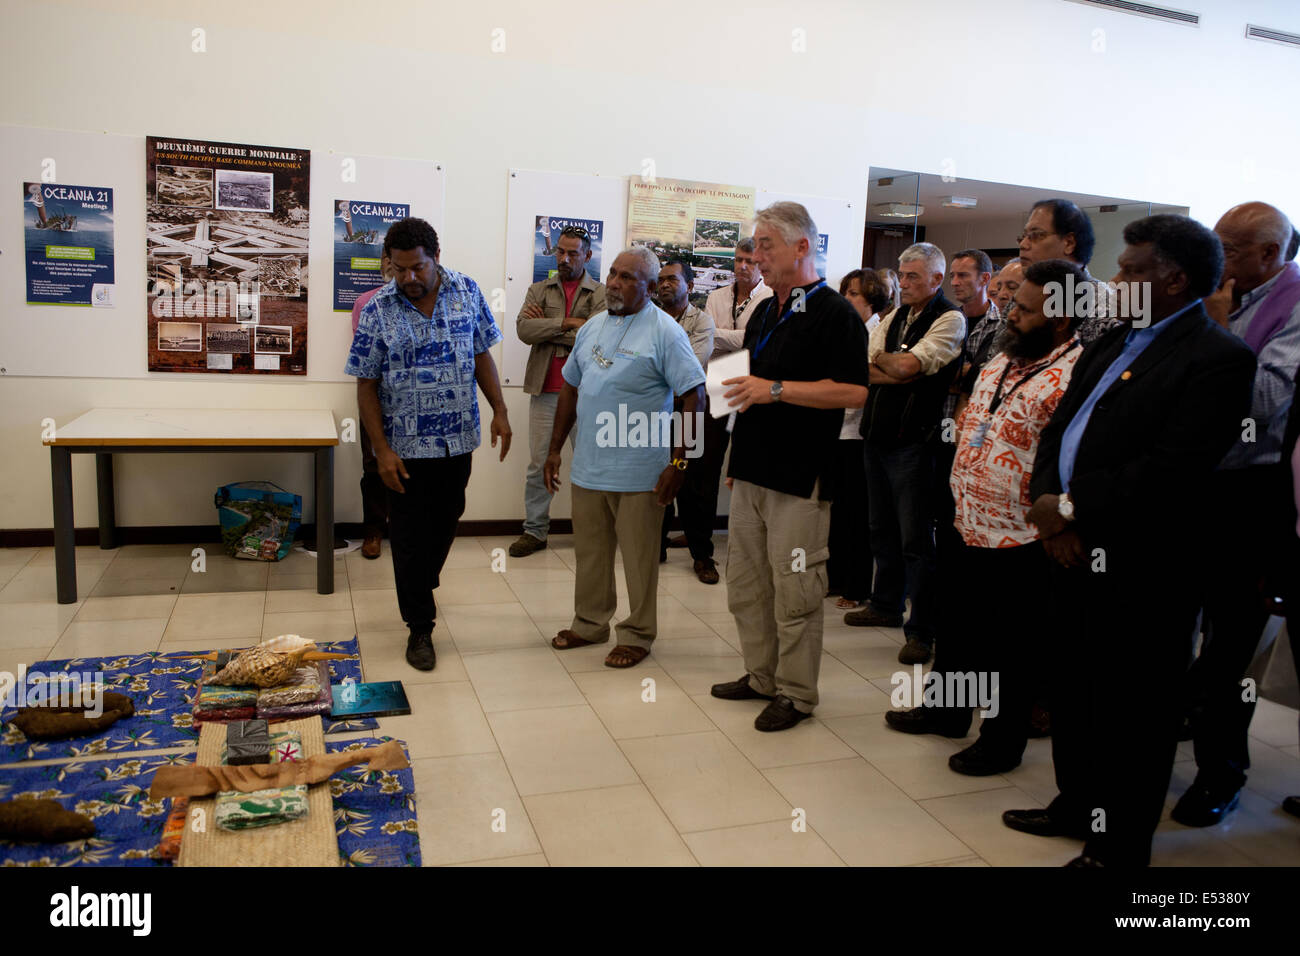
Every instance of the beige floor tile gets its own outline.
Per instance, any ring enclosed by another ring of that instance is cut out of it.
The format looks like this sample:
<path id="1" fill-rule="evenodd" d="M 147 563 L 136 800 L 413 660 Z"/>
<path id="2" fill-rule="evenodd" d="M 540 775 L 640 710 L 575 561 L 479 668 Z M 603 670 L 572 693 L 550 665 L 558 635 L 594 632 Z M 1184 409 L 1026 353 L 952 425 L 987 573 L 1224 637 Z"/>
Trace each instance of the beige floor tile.
<path id="1" fill-rule="evenodd" d="M 892 730 L 885 724 L 882 715 L 872 715 L 824 720 L 827 726 L 887 778 L 914 799 L 920 800 L 932 797 L 990 789 L 1003 788 L 1011 784 L 1003 776 L 976 777 L 959 774 L 949 769 L 947 761 L 951 755 L 975 740 L 971 738 L 959 741 L 934 735 L 910 735 Z"/>
<path id="2" fill-rule="evenodd" d="M 268 579 L 267 591 L 290 590 L 309 590 L 315 593 L 317 586 L 317 577 L 315 571 L 303 573 L 276 575 L 273 570 Z M 334 584 L 335 592 L 349 592 L 351 585 L 350 580 L 346 573 L 336 573 Z"/>
<path id="3" fill-rule="evenodd" d="M 112 549 L 106 550 L 94 545 L 75 547 L 75 558 L 79 571 L 84 564 L 106 564 L 112 561 L 119 552 Z M 40 547 L 27 563 L 27 567 L 55 567 L 55 547 Z"/>
<path id="4" fill-rule="evenodd" d="M 391 558 L 386 547 L 385 552 L 379 559 L 370 560 L 362 558 L 358 552 L 349 553 L 345 559 L 347 574 L 350 587 L 353 591 L 371 588 L 393 588 L 395 584 Z"/>
<path id="5" fill-rule="evenodd" d="M 0 604 L 26 604 L 57 601 L 57 586 L 55 568 L 51 565 L 37 565 L 34 560 L 13 576 L 0 592 Z M 91 595 L 108 564 L 78 561 L 76 577 L 78 601 L 83 601 Z"/>
<path id="6" fill-rule="evenodd" d="M 103 580 L 111 582 L 129 579 L 165 579 L 169 580 L 179 577 L 183 578 L 190 573 L 194 559 L 188 550 L 180 553 L 148 555 L 121 553 L 114 559 L 103 575 Z"/>
<path id="7" fill-rule="evenodd" d="M 662 594 L 657 597 L 657 617 L 658 641 L 678 640 L 704 636 L 710 636 L 714 633 L 711 627 L 689 610 L 675 596 Z M 701 584 L 696 583 L 698 587 L 708 587 Z"/>
<path id="8" fill-rule="evenodd" d="M 542 634 L 524 609 L 517 603 L 512 601 L 507 603 L 451 606 L 439 609 L 439 628 L 446 627 L 461 654 L 503 649 L 538 647 L 546 645 Z"/>
<path id="9" fill-rule="evenodd" d="M 439 627 L 434 629 L 433 644 L 436 655 L 436 666 L 431 672 L 414 669 L 404 658 L 410 631 L 402 629 L 360 630 L 359 635 L 364 679 L 369 682 L 377 682 L 399 680 L 406 684 L 469 681 L 460 655 L 449 634 Z"/>
<path id="10" fill-rule="evenodd" d="M 120 578 L 100 578 L 91 593 L 92 598 L 142 596 L 173 596 L 180 595 L 186 574 L 178 574 L 170 577 Z"/>
<path id="11" fill-rule="evenodd" d="M 708 867 L 810 866 L 828 866 L 841 867 L 845 865 L 813 829 L 794 832 L 791 820 L 778 821 L 702 831 L 683 834 L 683 839 L 702 865 Z"/>
<path id="12" fill-rule="evenodd" d="M 574 584 L 566 581 L 518 581 L 512 580 L 509 585 L 512 600 L 518 601 L 527 612 L 535 618 L 572 618 L 574 611 Z"/>
<path id="13" fill-rule="evenodd" d="M 1037 805 L 1047 806 L 1055 798 L 1058 792 L 1051 752 L 1051 738 L 1042 738 L 1028 741 L 1026 749 L 1019 767 L 1002 775 L 1006 781 L 1032 797 Z M 968 740 L 973 740 L 977 733 L 974 722 Z"/>
<path id="14" fill-rule="evenodd" d="M 1291 745 L 1293 746 L 1281 747 L 1277 747 L 1278 751 L 1294 758 L 1300 760 L 1300 745 Z"/>
<path id="15" fill-rule="evenodd" d="M 20 568 L 30 562 L 38 553 L 38 548 L 0 548 L 0 567 L 8 568 L 15 567 Z"/>
<path id="16" fill-rule="evenodd" d="M 823 651 L 836 658 L 866 679 L 890 678 L 894 673 L 908 669 L 897 661 L 899 645 L 891 639 L 870 628 L 854 628 L 828 632 L 823 637 Z"/>
<path id="17" fill-rule="evenodd" d="M 546 795 L 525 796 L 524 801 L 546 855 L 552 866 L 696 866 L 689 850 L 644 786 L 635 784 Z"/>
<path id="18" fill-rule="evenodd" d="M 164 632 L 164 638 L 159 647 L 160 652 L 169 655 L 178 655 L 184 652 L 193 653 L 202 653 L 214 650 L 224 650 L 245 649 L 259 642 L 260 638 L 256 636 L 248 637 L 215 637 L 187 640 L 168 641 Z"/>
<path id="19" fill-rule="evenodd" d="M 1062 866 L 1082 853 L 1083 842 L 1063 837 L 1044 838 L 1012 830 L 1002 823 L 1001 814 L 1008 809 L 1025 809 L 1043 805 L 1017 788 L 1006 787 L 1001 789 L 966 793 L 925 800 L 922 805 L 925 809 L 980 857 L 994 866 Z"/>
<path id="20" fill-rule="evenodd" d="M 23 565 L 16 563 L 5 565 L 0 565 L 0 589 L 3 589 L 21 570 Z"/>
<path id="21" fill-rule="evenodd" d="M 203 548 L 209 553 L 219 550 L 221 546 L 216 542 L 194 542 L 192 543 L 157 544 L 140 544 L 124 545 L 116 549 L 116 553 L 119 559 L 128 559 L 184 556 L 192 560 L 192 551 L 196 548 Z"/>
<path id="22" fill-rule="evenodd" d="M 20 669 L 31 669 L 32 665 L 53 659 L 49 652 L 51 648 L 46 646 L 27 648 L 10 648 L 0 649 L 0 671 L 15 676 L 15 680 Z"/>
<path id="23" fill-rule="evenodd" d="M 288 612 L 349 610 L 353 608 L 352 596 L 348 588 L 336 589 L 333 594 L 324 595 L 317 593 L 315 587 L 299 589 L 268 589 L 266 595 L 265 614 Z"/>
<path id="24" fill-rule="evenodd" d="M 817 718 L 825 720 L 830 718 L 871 714 L 882 714 L 891 708 L 890 697 L 849 667 L 830 655 L 824 653 L 817 683 L 820 701 L 816 709 Z"/>
<path id="25" fill-rule="evenodd" d="M 435 599 L 439 607 L 513 602 L 515 596 L 501 574 L 485 569 L 444 569 L 439 578 L 439 586 L 435 592 Z"/>
<path id="26" fill-rule="evenodd" d="M 451 864 L 452 867 L 546 867 L 550 865 L 544 854 L 539 853 L 525 856 L 482 860 Z"/>
<path id="27" fill-rule="evenodd" d="M 517 559 L 515 564 L 510 565 L 510 569 L 502 574 L 503 578 L 512 589 L 517 585 L 524 587 L 541 584 L 560 589 L 566 586 L 571 591 L 576 580 L 575 571 L 560 563 L 542 566 L 531 566 L 523 563 L 531 559 L 531 555 L 528 559 Z"/>
<path id="28" fill-rule="evenodd" d="M 573 574 L 574 570 L 561 555 L 550 548 L 522 557 L 509 556 L 508 544 L 493 546 L 503 548 L 505 555 L 505 566 L 507 575 L 519 572 L 538 574 L 545 572 L 557 575 Z M 492 550 L 485 550 L 482 566 L 489 566 L 492 559 Z"/>
<path id="29" fill-rule="evenodd" d="M 788 830 L 791 817 L 791 806 L 724 735 L 716 730 L 702 733 L 690 733 L 622 740 L 620 746 L 644 783 L 677 829 L 682 832 L 732 827 L 767 821 L 784 821 Z"/>
<path id="30" fill-rule="evenodd" d="M 691 697 L 705 713 L 758 768 L 765 768 L 804 763 L 815 763 L 856 756 L 853 750 L 831 732 L 814 716 L 787 730 L 776 732 L 761 732 L 754 729 L 753 722 L 766 704 L 762 701 L 728 701 L 705 694 Z"/>
<path id="31" fill-rule="evenodd" d="M 850 865 L 893 866 L 969 857 L 974 852 L 860 757 L 848 760 L 764 770 L 764 774 L 794 807 L 806 811 L 806 825 L 817 832 L 840 858 Z"/>
<path id="32" fill-rule="evenodd" d="M 350 602 L 359 628 L 368 629 L 395 629 L 405 627 L 400 611 L 395 588 L 373 588 L 353 591 L 349 592 Z"/>
<path id="33" fill-rule="evenodd" d="M 1259 698 L 1249 729 L 1249 737 L 1274 747 L 1281 748 L 1297 745 L 1298 719 L 1297 710 L 1266 699 Z"/>
<path id="34" fill-rule="evenodd" d="M 538 854 L 541 848 L 500 753 L 489 753 L 414 760 L 413 768 L 423 864 L 427 866 Z"/>
<path id="35" fill-rule="evenodd" d="M 661 668 L 655 667 L 653 654 L 636 667 L 626 669 L 604 668 L 599 672 L 575 672 L 572 677 L 611 735 L 617 740 L 631 738 L 683 734 L 715 730 L 713 723 Z M 653 690 L 653 701 L 645 700 Z M 655 681 L 648 687 L 645 681 Z"/>
<path id="36" fill-rule="evenodd" d="M 1195 763 L 1183 762 L 1174 765 L 1165 810 L 1153 846 L 1153 865 L 1242 865 L 1232 862 L 1238 852 L 1249 859 L 1249 865 L 1294 866 L 1300 863 L 1300 829 L 1295 818 L 1281 809 L 1281 800 L 1264 796 L 1252 789 L 1253 779 L 1241 791 L 1238 805 L 1219 825 L 1203 828 L 1189 828 L 1173 821 L 1169 814 L 1179 798 L 1191 785 L 1196 774 Z M 1230 851 L 1203 847 L 1199 844 L 1210 839 L 1227 844 Z M 1247 775 L 1255 775 L 1256 755 L 1265 745 L 1252 742 L 1252 768 Z M 1300 766 L 1296 768 L 1292 793 L 1300 793 Z M 1162 860 L 1156 860 L 1157 849 L 1161 851 Z"/>
<path id="37" fill-rule="evenodd" d="M 52 600 L 36 603 L 0 604 L 0 649 L 29 647 L 45 645 L 52 647 L 82 607 L 82 603 L 59 605 Z"/>
<path id="38" fill-rule="evenodd" d="M 408 683 L 405 688 L 412 710 L 411 715 L 380 718 L 380 733 L 406 740 L 413 760 L 417 759 L 497 751 L 497 744 L 469 682 L 445 682 L 441 683 Z"/>
<path id="39" fill-rule="evenodd" d="M 269 576 L 269 566 L 268 562 L 237 559 L 224 554 L 209 552 L 205 570 L 201 572 L 190 570 L 182 586 L 182 594 L 219 593 L 246 591 L 266 592 Z"/>
<path id="40" fill-rule="evenodd" d="M 444 569 L 491 569 L 492 556 L 478 544 L 477 539 L 471 538 L 456 538 L 444 564 Z"/>
<path id="41" fill-rule="evenodd" d="M 266 613 L 263 618 L 261 635 L 263 640 L 282 634 L 296 634 L 314 641 L 321 642 L 351 639 L 357 633 L 357 626 L 352 610 L 348 608 L 343 610 L 321 610 Z"/>
<path id="42" fill-rule="evenodd" d="M 1257 865 L 1258 861 L 1254 860 L 1231 842 L 1208 835 L 1204 829 L 1184 827 L 1166 818 L 1158 827 L 1152 841 L 1151 866 L 1156 867 L 1239 867 Z M 1289 865 L 1295 866 L 1295 854 L 1291 854 Z M 1294 832 L 1294 818 L 1290 818 L 1292 832 Z"/>
<path id="43" fill-rule="evenodd" d="M 484 711 L 489 714 L 499 711 L 529 710 L 580 705 L 584 703 L 584 695 L 550 649 L 540 646 L 464 654 L 462 660 Z"/>
<path id="44" fill-rule="evenodd" d="M 235 592 L 210 594 L 182 594 L 178 599 L 163 638 L 163 642 L 207 640 L 213 638 L 247 638 L 252 644 L 262 634 L 265 592 Z"/>
<path id="45" fill-rule="evenodd" d="M 520 794 L 527 795 L 616 786 L 637 783 L 636 773 L 588 705 L 490 713 L 488 719 Z"/>
<path id="46" fill-rule="evenodd" d="M 272 580 L 280 576 L 293 576 L 307 574 L 316 575 L 318 566 L 316 557 L 296 548 L 280 561 L 268 562 L 269 576 Z M 341 575 L 346 576 L 348 568 L 346 555 L 334 557 L 334 571 L 336 578 Z"/>
<path id="47" fill-rule="evenodd" d="M 724 576 L 717 586 L 702 585 L 692 574 L 689 578 L 672 576 L 662 579 L 663 587 L 687 609 L 696 614 L 728 612 L 727 589 Z M 720 574 L 726 569 L 723 563 L 719 562 Z"/>
<path id="48" fill-rule="evenodd" d="M 50 652 L 55 659 L 82 658 L 143 653 L 158 650 L 168 619 L 129 620 L 73 621 Z"/>
<path id="49" fill-rule="evenodd" d="M 655 645 L 652 658 L 678 685 L 688 695 L 708 694 L 714 684 L 735 680 L 745 672 L 743 658 L 729 645 L 715 634 L 662 642 Z"/>
<path id="50" fill-rule="evenodd" d="M 177 601 L 177 595 L 153 595 L 142 596 L 91 597 L 83 603 L 79 612 L 74 620 L 78 622 L 122 620 L 157 618 L 169 618 Z"/>

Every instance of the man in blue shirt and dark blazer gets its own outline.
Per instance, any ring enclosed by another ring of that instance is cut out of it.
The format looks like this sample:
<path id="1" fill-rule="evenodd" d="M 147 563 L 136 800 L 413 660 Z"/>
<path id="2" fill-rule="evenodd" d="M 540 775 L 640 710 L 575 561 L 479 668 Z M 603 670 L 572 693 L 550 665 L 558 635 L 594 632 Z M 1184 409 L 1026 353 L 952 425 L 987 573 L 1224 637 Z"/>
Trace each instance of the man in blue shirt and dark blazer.
<path id="1" fill-rule="evenodd" d="M 1216 506 L 1205 494 L 1210 476 L 1238 435 L 1250 408 L 1256 361 L 1249 348 L 1210 319 L 1201 300 L 1216 289 L 1225 264 L 1221 243 L 1212 231 L 1184 216 L 1155 215 L 1127 225 L 1118 273 L 1124 324 L 1100 337 L 1081 355 L 1067 391 L 1039 443 L 1030 486 L 1035 503 L 1027 519 L 1038 526 L 1053 562 L 1052 613 L 1043 623 L 1043 641 L 1052 654 L 1053 757 L 1059 794 L 1045 810 L 1008 810 L 1002 817 L 1008 827 L 1035 834 L 1075 836 L 1087 842 L 1072 866 L 1146 866 L 1168 788 L 1182 714 L 1180 692 L 1193 647 L 1200 596 L 1197 582 L 1211 563 L 1206 511 Z"/>

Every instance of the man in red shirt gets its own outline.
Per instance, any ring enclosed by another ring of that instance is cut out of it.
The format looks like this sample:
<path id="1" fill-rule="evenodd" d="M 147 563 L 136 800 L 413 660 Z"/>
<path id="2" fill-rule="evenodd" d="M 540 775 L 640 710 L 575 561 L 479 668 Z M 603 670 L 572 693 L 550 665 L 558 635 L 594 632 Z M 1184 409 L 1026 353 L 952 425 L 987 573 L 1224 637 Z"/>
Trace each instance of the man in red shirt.
<path id="1" fill-rule="evenodd" d="M 512 557 L 524 557 L 546 547 L 551 497 L 543 479 L 543 467 L 548 454 L 559 394 L 565 382 L 560 372 L 572 348 L 576 332 L 590 316 L 605 310 L 605 287 L 586 272 L 592 254 L 590 236 L 585 228 L 570 225 L 562 231 L 554 250 L 557 268 L 555 274 L 530 286 L 517 320 L 517 338 L 532 347 L 525 372 L 524 391 L 531 396 L 529 423 L 530 459 L 525 482 L 525 517 L 522 534 L 508 549 Z"/>

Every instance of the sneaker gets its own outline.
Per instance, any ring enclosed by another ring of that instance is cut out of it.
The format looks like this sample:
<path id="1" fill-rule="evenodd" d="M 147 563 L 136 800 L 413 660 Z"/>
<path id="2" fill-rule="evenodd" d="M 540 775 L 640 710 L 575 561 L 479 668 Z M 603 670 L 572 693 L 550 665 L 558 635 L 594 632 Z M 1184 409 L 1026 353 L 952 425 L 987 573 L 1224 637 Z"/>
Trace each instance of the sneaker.
<path id="1" fill-rule="evenodd" d="M 950 756 L 948 761 L 950 769 L 961 774 L 971 776 L 989 776 L 1009 772 L 1021 764 L 1020 756 L 1001 755 L 985 744 L 983 740 L 979 739 L 969 747 Z"/>
<path id="2" fill-rule="evenodd" d="M 898 655 L 898 662 L 907 665 L 924 664 L 929 661 L 932 654 L 932 645 L 910 636 Z"/>
<path id="3" fill-rule="evenodd" d="M 756 691 L 749 685 L 750 675 L 746 674 L 737 680 L 713 685 L 711 689 L 711 695 L 720 699 L 735 700 L 760 699 L 771 701 L 774 697 Z"/>
<path id="4" fill-rule="evenodd" d="M 693 569 L 699 581 L 705 584 L 714 585 L 718 583 L 720 579 L 716 564 L 712 559 L 695 560 Z"/>
<path id="5" fill-rule="evenodd" d="M 419 670 L 426 671 L 434 670 L 436 663 L 436 656 L 432 641 L 432 635 L 428 632 L 418 632 L 410 635 L 406 652 L 406 659 L 411 666 Z"/>
<path id="6" fill-rule="evenodd" d="M 851 626 L 865 626 L 890 628 L 901 627 L 903 623 L 903 617 L 902 613 L 888 614 L 879 611 L 868 602 L 865 606 L 845 614 L 844 623 Z"/>
<path id="7" fill-rule="evenodd" d="M 764 732 L 771 732 L 789 729 L 808 717 L 812 716 L 811 712 L 804 712 L 797 709 L 792 700 L 783 695 L 777 695 L 757 717 L 754 724 L 756 730 Z"/>
<path id="8" fill-rule="evenodd" d="M 524 557 L 547 547 L 547 541 L 526 533 L 524 533 L 509 546 L 509 555 L 513 557 Z"/>
<path id="9" fill-rule="evenodd" d="M 1194 781 L 1192 787 L 1182 795 L 1171 812 L 1172 819 L 1188 827 L 1204 827 L 1216 825 L 1229 815 L 1239 804 L 1240 790 L 1219 789 Z"/>

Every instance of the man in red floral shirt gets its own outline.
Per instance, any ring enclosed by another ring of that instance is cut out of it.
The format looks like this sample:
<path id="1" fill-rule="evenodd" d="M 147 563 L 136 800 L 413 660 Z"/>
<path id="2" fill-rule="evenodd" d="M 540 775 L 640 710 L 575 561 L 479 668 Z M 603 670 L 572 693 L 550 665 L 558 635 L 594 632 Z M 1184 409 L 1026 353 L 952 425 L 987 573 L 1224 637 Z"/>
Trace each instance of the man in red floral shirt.
<path id="1" fill-rule="evenodd" d="M 1039 437 L 1064 394 L 1081 348 L 1075 334 L 1079 320 L 1063 290 L 1086 280 L 1082 268 L 1065 260 L 1049 260 L 1029 266 L 993 352 L 998 353 L 985 365 L 958 422 L 957 454 L 950 481 L 956 509 L 955 526 L 963 542 L 941 587 L 949 613 L 942 622 L 934 670 L 951 687 L 996 689 L 996 700 L 978 702 L 988 709 L 977 742 L 950 757 L 949 766 L 956 772 L 978 776 L 1007 772 L 1019 765 L 1026 744 L 1033 693 L 1034 652 L 1046 613 L 1050 567 L 1036 528 L 1025 520 L 1033 502 L 1028 489 Z M 938 693 L 938 705 L 886 713 L 886 722 L 897 731 L 965 737 L 971 722 L 973 699 L 950 700 Z M 1015 605 L 990 598 L 1008 594 L 1015 594 Z"/>

